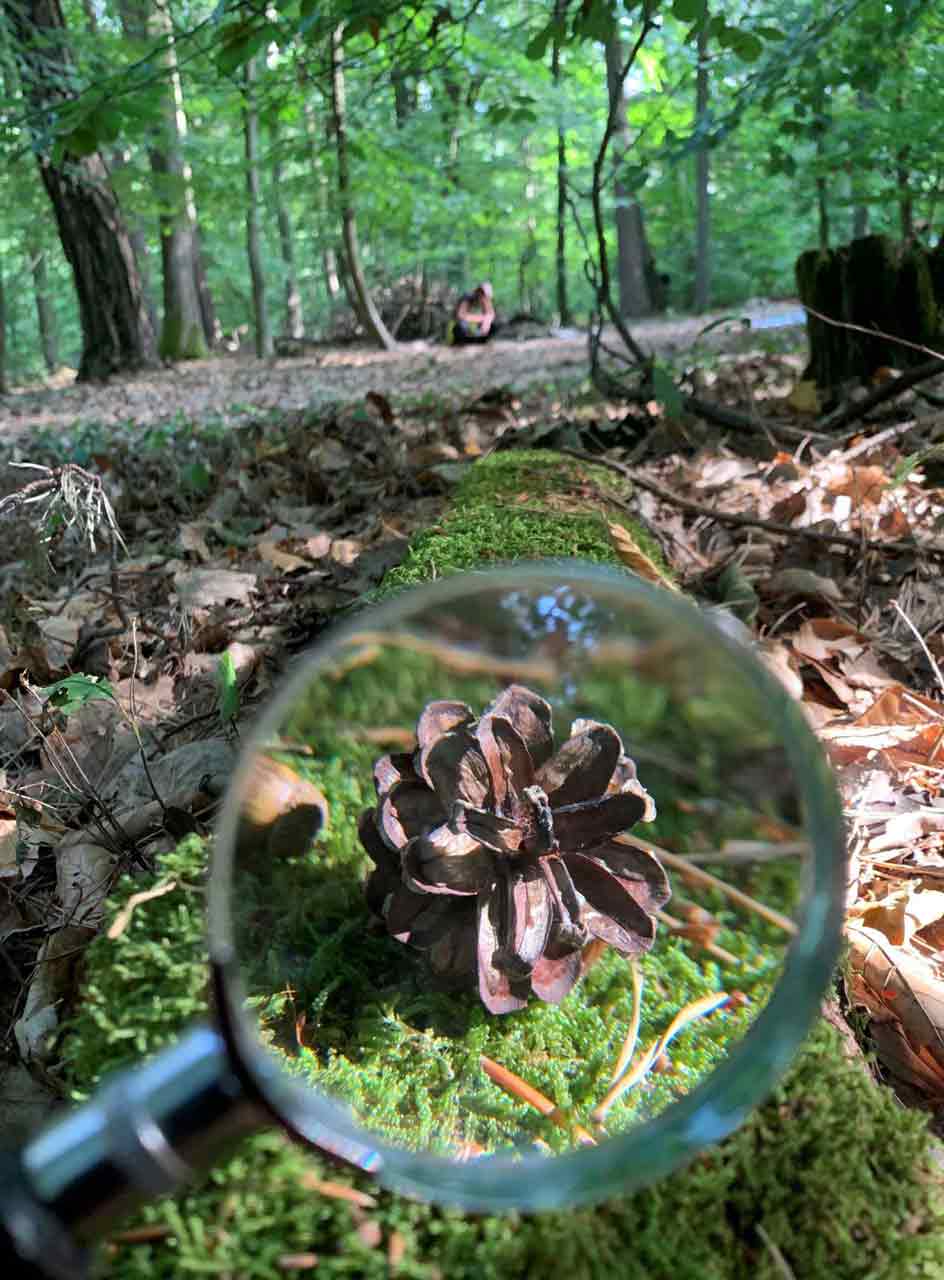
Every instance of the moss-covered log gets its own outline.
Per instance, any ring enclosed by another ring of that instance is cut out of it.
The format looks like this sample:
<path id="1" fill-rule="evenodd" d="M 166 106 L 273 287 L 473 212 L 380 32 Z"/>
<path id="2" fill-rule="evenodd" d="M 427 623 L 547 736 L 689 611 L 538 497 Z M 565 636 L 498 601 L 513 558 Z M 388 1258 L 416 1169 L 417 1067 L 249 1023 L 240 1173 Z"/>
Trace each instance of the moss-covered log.
<path id="1" fill-rule="evenodd" d="M 925 1118 L 905 1110 L 849 1055 L 841 1037 L 824 1022 L 815 1029 L 787 1079 L 738 1133 L 659 1185 L 595 1208 L 520 1217 L 465 1216 L 378 1191 L 365 1175 L 341 1174 L 272 1133 L 256 1137 L 196 1187 L 138 1215 L 152 1229 L 110 1245 L 102 1254 L 100 1274 L 125 1280 L 166 1280 L 191 1273 L 263 1277 L 284 1275 L 292 1257 L 317 1258 L 317 1276 L 371 1280 L 535 1280 L 564 1275 L 570 1280 L 626 1280 L 670 1276 L 677 1280 L 777 1280 L 786 1273 L 832 1280 L 891 1280 L 944 1274 L 944 1213 Z M 87 952 L 86 987 L 65 1049 L 74 1090 L 88 1092 L 105 1072 L 171 1040 L 205 1006 L 206 964 L 203 918 L 206 842 L 192 836 L 159 864 L 154 877 L 175 883 L 172 891 L 138 904 L 127 928 L 114 941 L 102 935 Z M 472 468 L 447 519 L 418 538 L 390 585 L 397 588 L 494 559 L 573 554 L 615 564 L 601 515 L 578 499 L 589 478 L 602 487 L 613 480 L 553 454 L 495 453 Z M 377 1198 L 372 1208 L 323 1192 L 322 1177 Z M 147 885 L 140 876 L 123 880 L 112 903 L 114 912 Z"/>

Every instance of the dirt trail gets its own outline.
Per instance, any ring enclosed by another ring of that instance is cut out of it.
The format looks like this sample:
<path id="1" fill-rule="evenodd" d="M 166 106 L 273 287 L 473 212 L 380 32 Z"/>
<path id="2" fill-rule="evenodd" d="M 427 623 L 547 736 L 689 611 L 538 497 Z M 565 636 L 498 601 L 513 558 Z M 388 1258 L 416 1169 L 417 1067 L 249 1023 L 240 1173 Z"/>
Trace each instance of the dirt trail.
<path id="1" fill-rule="evenodd" d="M 450 394 L 469 399 L 499 384 L 522 388 L 530 383 L 579 377 L 587 362 L 586 335 L 576 330 L 561 330 L 555 335 L 519 341 L 498 338 L 486 348 L 452 348 L 425 342 L 406 344 L 392 353 L 360 347 L 324 348 L 309 356 L 262 361 L 246 356 L 217 357 L 114 380 L 108 384 L 29 387 L 0 399 L 0 439 L 25 438 L 40 430 L 64 431 L 91 425 L 144 427 L 177 419 L 232 426 L 270 410 L 303 409 L 323 402 L 360 400 L 368 391 L 413 399 Z M 691 346 L 700 331 L 716 317 L 699 316 L 656 320 L 634 326 L 633 332 L 642 345 L 660 355 L 670 355 Z M 731 315 L 750 315 L 753 327 L 765 329 L 795 324 L 800 313 L 790 302 L 734 310 Z M 742 349 L 752 343 L 751 333 L 736 323 L 716 328 L 702 343 L 712 349 Z"/>

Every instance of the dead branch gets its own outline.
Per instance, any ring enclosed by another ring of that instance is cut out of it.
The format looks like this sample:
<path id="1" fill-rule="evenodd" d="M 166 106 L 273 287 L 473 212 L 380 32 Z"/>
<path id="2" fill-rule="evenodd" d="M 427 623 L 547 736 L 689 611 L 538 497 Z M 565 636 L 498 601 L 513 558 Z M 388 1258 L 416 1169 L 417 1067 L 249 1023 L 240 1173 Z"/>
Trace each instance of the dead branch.
<path id="1" fill-rule="evenodd" d="M 586 463 L 602 466 L 615 471 L 660 499 L 690 514 L 706 517 L 720 523 L 736 527 L 753 527 L 788 538 L 801 538 L 822 544 L 843 546 L 857 551 L 874 550 L 884 554 L 919 554 L 938 560 L 944 560 L 944 545 L 899 541 L 879 541 L 850 535 L 796 527 L 738 513 L 727 513 L 682 497 L 647 478 L 640 476 L 638 472 L 615 461 L 560 446 L 559 452 Z M 633 514 L 630 506 L 613 496 L 611 502 Z"/>
<path id="2" fill-rule="evenodd" d="M 819 429 L 833 434 L 839 429 L 860 420 L 873 409 L 921 383 L 944 373 L 944 359 L 937 357 L 907 370 L 897 377 L 880 386 L 858 403 L 847 405 L 827 415 L 817 423 Z"/>

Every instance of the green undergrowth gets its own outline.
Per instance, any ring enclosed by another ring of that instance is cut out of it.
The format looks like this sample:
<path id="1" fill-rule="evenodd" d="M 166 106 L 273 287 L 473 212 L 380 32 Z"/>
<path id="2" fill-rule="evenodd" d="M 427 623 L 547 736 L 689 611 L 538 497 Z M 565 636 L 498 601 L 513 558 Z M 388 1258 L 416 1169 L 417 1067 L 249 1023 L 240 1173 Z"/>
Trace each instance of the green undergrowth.
<path id="1" fill-rule="evenodd" d="M 613 566 L 620 565 L 607 534 L 604 518 L 628 527 L 647 554 L 661 564 L 659 546 L 617 507 L 608 505 L 605 498 L 625 495 L 625 484 L 609 470 L 544 450 L 515 450 L 494 454 L 471 467 L 458 490 L 453 505 L 440 524 L 414 538 L 405 561 L 384 578 L 383 593 L 473 567 L 535 557 L 548 558 L 570 557 Z"/>
<path id="2" fill-rule="evenodd" d="M 738 1133 L 656 1187 L 591 1209 L 526 1217 L 463 1216 L 381 1192 L 369 1210 L 310 1189 L 313 1173 L 375 1194 L 367 1176 L 339 1172 L 270 1133 L 250 1140 L 194 1189 L 144 1209 L 135 1220 L 160 1227 L 159 1239 L 105 1250 L 100 1269 L 109 1276 L 158 1280 L 192 1273 L 272 1278 L 286 1274 L 280 1259 L 296 1253 L 316 1253 L 319 1276 L 380 1278 L 392 1275 L 385 1245 L 404 1250 L 395 1275 L 420 1280 L 509 1280 L 566 1274 L 574 1280 L 671 1275 L 686 1280 L 780 1280 L 786 1273 L 773 1244 L 796 1276 L 883 1280 L 944 1275 L 943 1218 L 923 1118 L 903 1110 L 845 1052 L 831 1027 L 817 1026 L 785 1081 Z M 292 729 L 314 738 L 319 752 L 313 774 L 331 803 L 332 819 L 317 861 L 297 860 L 278 868 L 279 897 L 244 904 L 268 944 L 256 961 L 284 1002 L 271 998 L 267 1014 L 274 1037 L 306 1001 L 307 1027 L 319 1027 L 324 1045 L 361 1035 L 361 1059 L 331 1052 L 301 1061 L 327 1082 L 374 1112 L 387 1106 L 394 1130 L 404 1114 L 395 1088 L 413 1089 L 406 1112 L 421 1117 L 438 1079 L 437 1109 L 447 1105 L 462 1061 L 486 1051 L 579 1111 L 593 1098 L 623 1035 L 628 1011 L 627 968 L 611 953 L 590 972 L 578 1001 L 489 1020 L 475 1000 L 429 990 L 420 956 L 378 933 L 365 933 L 352 857 L 357 812 L 374 800 L 369 768 L 382 748 L 357 739 L 357 698 L 332 704 L 335 725 L 327 730 L 316 704 L 305 709 Z M 206 958 L 203 925 L 206 843 L 191 836 L 149 876 L 122 880 L 111 903 L 112 912 L 153 881 L 175 882 L 171 892 L 138 904 L 119 938 L 100 937 L 88 951 L 83 997 L 64 1045 L 75 1095 L 87 1094 L 105 1073 L 167 1042 L 205 1006 Z M 586 471 L 552 455 L 508 453 L 472 467 L 450 517 L 418 539 L 394 586 L 465 568 L 486 559 L 573 554 L 613 563 L 601 517 L 520 516 L 514 496 L 538 503 L 587 482 Z M 660 928 L 656 950 L 646 959 L 642 1041 L 664 1026 L 681 988 L 695 995 L 726 976 Z M 718 943 L 738 953 L 763 994 L 764 960 L 775 939 L 715 898 L 699 898 L 722 922 Z M 390 724 L 397 724 L 407 704 L 432 698 L 428 671 L 414 654 L 394 682 L 367 664 L 361 677 L 384 687 Z M 715 1017 L 695 1024 L 672 1055 L 677 1068 L 709 1066 L 722 1025 Z M 743 888 L 782 903 L 792 890 L 790 867 L 749 873 Z M 483 1097 L 493 1109 L 480 1133 L 506 1134 L 512 1101 L 496 1091 Z M 672 839 L 699 842 L 710 819 L 696 809 L 687 828 L 678 814 Z M 495 682 L 471 676 L 461 694 L 477 710 L 490 695 Z M 362 1228 L 365 1214 L 379 1225 L 384 1244 L 374 1248 Z M 681 1079 L 667 1074 L 653 1086 L 670 1091 Z M 317 887 L 318 919 L 311 920 L 311 888 Z M 575 1065 L 575 1043 L 590 1051 Z"/>
<path id="3" fill-rule="evenodd" d="M 558 1149 L 572 1137 L 493 1085 L 480 1068 L 482 1053 L 526 1078 L 581 1123 L 604 1094 L 631 1018 L 632 978 L 626 962 L 609 950 L 559 1007 L 534 1000 L 526 1011 L 503 1017 L 488 1016 L 474 992 L 434 990 L 423 958 L 372 927 L 362 888 L 371 864 L 356 835 L 360 813 L 374 805 L 373 766 L 383 750 L 365 739 L 378 725 L 410 734 L 424 705 L 433 698 L 459 698 L 479 712 L 502 687 L 496 676 L 461 677 L 433 657 L 374 639 L 343 654 L 338 673 L 313 682 L 281 731 L 284 740 L 311 750 L 285 759 L 317 784 L 328 801 L 331 819 L 315 850 L 291 859 L 253 859 L 237 893 L 243 954 L 253 958 L 249 984 L 272 1039 L 295 1054 L 295 1021 L 304 1014 L 306 1035 L 293 1067 L 320 1087 L 346 1100 L 360 1117 L 401 1145 L 450 1151 L 469 1141 L 489 1150 L 539 1138 Z M 748 1001 L 690 1026 L 672 1045 L 671 1070 L 651 1074 L 612 1109 L 607 1127 L 613 1133 L 657 1112 L 691 1088 L 723 1058 L 769 998 L 785 953 L 786 936 L 760 917 L 737 910 L 718 893 L 693 894 L 719 921 L 716 943 L 737 958 L 727 973 L 701 950 L 662 931 L 641 966 L 645 986 L 640 1029 L 641 1044 L 651 1043 L 688 1002 L 734 988 Z M 669 688 L 599 665 L 593 678 L 566 696 L 556 684 L 531 684 L 553 705 L 558 745 L 579 714 L 633 727 L 634 750 L 657 746 L 665 757 L 691 761 L 696 778 L 685 783 L 643 765 L 639 774 L 657 800 L 658 817 L 638 828 L 640 836 L 682 849 L 757 835 L 758 815 L 741 804 L 709 812 L 733 767 L 728 756 L 724 693 L 674 701 Z M 787 915 L 795 908 L 799 868 L 784 858 L 736 877 L 739 886 Z M 766 739 L 761 726 L 748 746 Z"/>
<path id="4" fill-rule="evenodd" d="M 385 1278 L 391 1276 L 385 1247 L 370 1247 L 358 1231 L 366 1215 L 405 1251 L 395 1275 L 418 1280 L 520 1280 L 566 1274 L 570 1280 L 631 1280 L 670 1275 L 685 1280 L 781 1280 L 785 1273 L 763 1238 L 775 1243 L 796 1276 L 849 1280 L 934 1280 L 944 1272 L 944 1216 L 930 1167 L 924 1118 L 904 1110 L 855 1063 L 848 1061 L 835 1031 L 824 1023 L 814 1030 L 783 1083 L 734 1136 L 652 1188 L 588 1209 L 528 1216 L 465 1216 L 378 1191 L 365 1175 L 341 1172 L 272 1133 L 255 1136 L 190 1190 L 141 1210 L 130 1225 L 150 1224 L 158 1238 L 104 1248 L 98 1274 L 122 1280 L 176 1280 L 188 1274 L 275 1278 L 287 1274 L 279 1260 L 293 1254 L 314 1252 L 319 1276 Z M 89 949 L 85 992 L 66 1045 L 76 1095 L 86 1095 L 106 1073 L 168 1043 L 204 1005 L 206 957 L 201 926 L 206 843 L 193 836 L 163 859 L 152 877 L 124 878 L 110 902 L 110 914 L 151 883 L 177 882 L 173 891 L 136 906 L 128 926 L 115 941 L 102 936 Z M 327 1178 L 376 1196 L 377 1206 L 365 1210 L 311 1188 L 311 1178 Z"/>

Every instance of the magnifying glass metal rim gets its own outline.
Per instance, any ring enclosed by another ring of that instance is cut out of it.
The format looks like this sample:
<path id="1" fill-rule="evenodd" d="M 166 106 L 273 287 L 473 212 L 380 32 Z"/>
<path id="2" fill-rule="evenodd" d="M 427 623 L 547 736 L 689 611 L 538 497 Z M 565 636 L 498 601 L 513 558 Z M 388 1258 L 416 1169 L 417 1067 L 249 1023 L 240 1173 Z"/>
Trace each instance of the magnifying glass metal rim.
<path id="1" fill-rule="evenodd" d="M 805 804 L 811 851 L 809 882 L 798 925 L 771 998 L 729 1057 L 689 1094 L 628 1133 L 612 1135 L 598 1145 L 551 1157 L 537 1153 L 501 1153 L 463 1162 L 396 1147 L 355 1123 L 339 1103 L 297 1083 L 254 1038 L 245 1016 L 229 910 L 240 796 L 255 754 L 284 723 L 286 712 L 312 680 L 312 665 L 364 625 L 359 618 L 332 631 L 305 655 L 246 743 L 220 817 L 213 856 L 209 910 L 209 945 L 222 1035 L 239 1076 L 284 1129 L 301 1142 L 376 1175 L 380 1183 L 405 1194 L 478 1212 L 529 1211 L 586 1203 L 629 1192 L 668 1174 L 703 1148 L 730 1134 L 772 1088 L 806 1035 L 839 956 L 845 876 L 845 848 L 840 800 L 827 761 L 796 703 L 743 644 L 727 635 L 693 604 L 621 571 L 570 560 L 543 560 L 462 573 L 405 591 L 371 609 L 371 631 L 382 631 L 419 610 L 441 607 L 468 595 L 470 577 L 482 591 L 569 586 L 605 593 L 664 616 L 666 623 L 702 635 L 706 646 L 724 648 L 765 701 L 769 722 L 784 747 Z"/>

